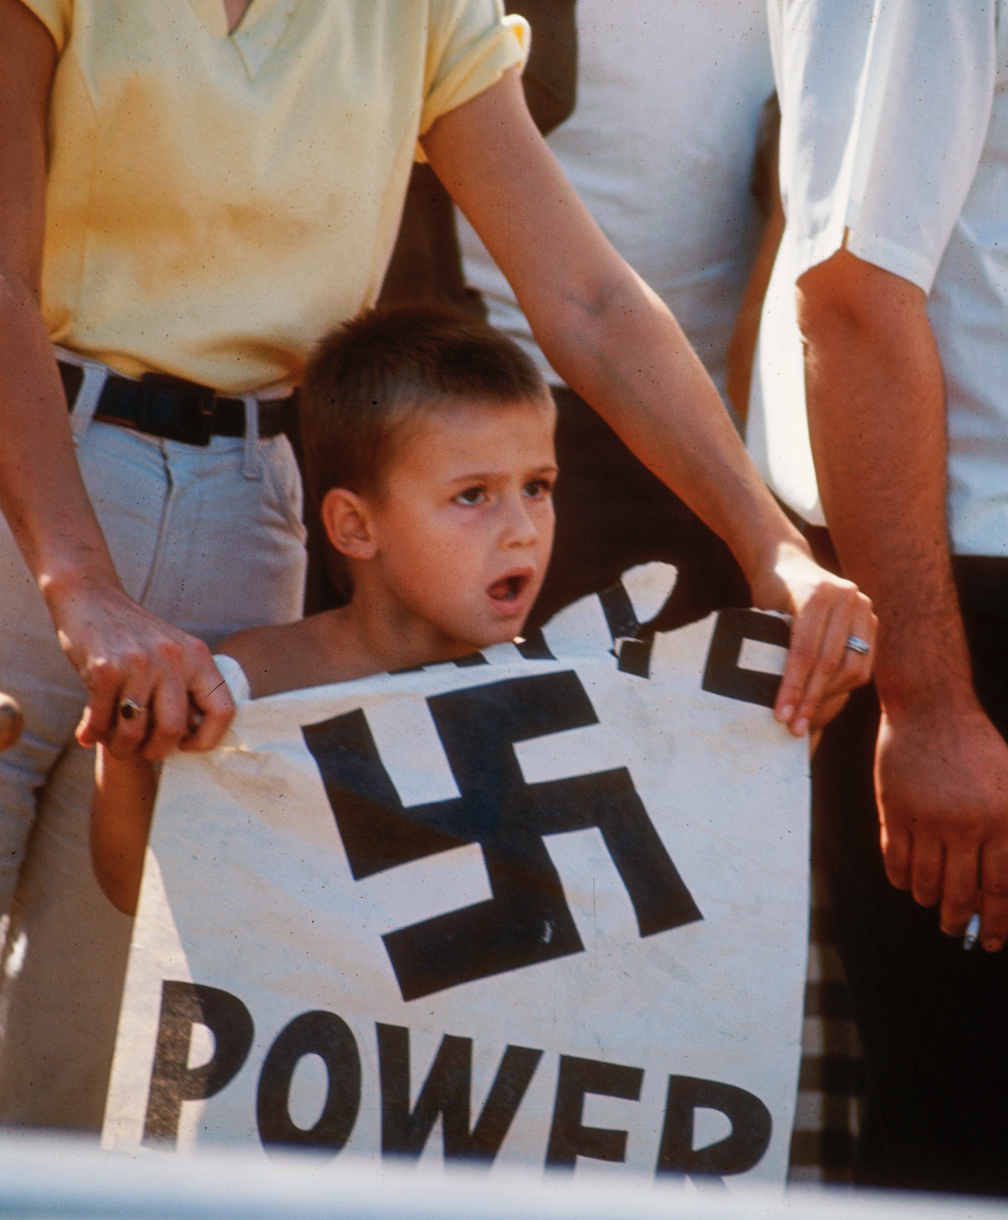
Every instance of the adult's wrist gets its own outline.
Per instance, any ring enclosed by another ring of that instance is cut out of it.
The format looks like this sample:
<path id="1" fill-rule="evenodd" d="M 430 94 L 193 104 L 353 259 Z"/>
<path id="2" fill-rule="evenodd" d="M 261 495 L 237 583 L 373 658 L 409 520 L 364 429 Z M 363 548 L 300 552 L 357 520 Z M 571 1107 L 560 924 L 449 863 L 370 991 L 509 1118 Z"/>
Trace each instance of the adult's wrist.
<path id="1" fill-rule="evenodd" d="M 754 552 L 748 565 L 737 556 L 750 587 L 753 603 L 757 608 L 793 613 L 796 607 L 789 603 L 793 591 L 788 582 L 787 566 L 796 561 L 811 565 L 816 563 L 806 540 L 781 515 L 781 526 L 776 522 L 764 531 L 765 544 Z"/>
<path id="2" fill-rule="evenodd" d="M 58 618 L 60 609 L 67 604 L 92 596 L 124 593 L 107 550 L 103 546 L 87 550 L 74 558 L 62 557 L 43 564 L 37 575 L 37 581 L 41 592 L 54 619 Z"/>
<path id="3" fill-rule="evenodd" d="M 900 663 L 895 663 L 888 651 L 885 636 L 881 634 L 875 671 L 875 683 L 882 709 L 890 720 L 927 718 L 935 714 L 948 717 L 979 712 L 979 704 L 974 691 L 968 655 L 964 643 L 961 650 L 953 642 L 947 651 L 937 651 L 933 647 L 908 658 L 904 653 Z"/>

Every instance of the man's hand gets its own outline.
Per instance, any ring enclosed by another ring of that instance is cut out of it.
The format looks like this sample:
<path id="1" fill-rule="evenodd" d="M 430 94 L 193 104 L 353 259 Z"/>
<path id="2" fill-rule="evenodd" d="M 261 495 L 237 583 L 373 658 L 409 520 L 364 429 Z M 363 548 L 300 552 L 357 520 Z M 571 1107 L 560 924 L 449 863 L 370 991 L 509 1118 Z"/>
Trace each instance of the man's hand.
<path id="1" fill-rule="evenodd" d="M 784 610 L 793 616 L 791 643 L 774 711 L 776 717 L 797 736 L 820 729 L 840 711 L 850 691 L 870 679 L 877 624 L 870 600 L 852 583 L 821 568 L 801 546 L 785 542 L 777 548 L 776 561 L 768 580 L 753 585 L 754 601 L 760 608 Z M 867 653 L 850 646 L 852 641 L 860 641 L 868 647 Z"/>
<path id="2" fill-rule="evenodd" d="M 236 708 L 206 644 L 165 623 L 132 602 L 117 584 L 107 584 L 60 596 L 50 589 L 48 597 L 62 647 L 87 687 L 88 703 L 75 735 L 80 743 L 89 747 L 101 742 L 116 759 L 139 755 L 150 760 L 162 759 L 175 748 L 191 751 L 212 749 L 226 732 Z"/>
<path id="3" fill-rule="evenodd" d="M 882 847 L 888 878 L 899 889 L 910 890 L 917 902 L 929 907 L 941 903 L 941 928 L 947 934 L 961 937 L 973 912 L 981 912 L 980 942 L 986 950 L 999 951 L 1008 935 L 1008 746 L 979 707 L 957 711 L 947 706 L 929 706 L 911 713 L 883 714 L 876 754 L 876 786 L 880 810 Z"/>

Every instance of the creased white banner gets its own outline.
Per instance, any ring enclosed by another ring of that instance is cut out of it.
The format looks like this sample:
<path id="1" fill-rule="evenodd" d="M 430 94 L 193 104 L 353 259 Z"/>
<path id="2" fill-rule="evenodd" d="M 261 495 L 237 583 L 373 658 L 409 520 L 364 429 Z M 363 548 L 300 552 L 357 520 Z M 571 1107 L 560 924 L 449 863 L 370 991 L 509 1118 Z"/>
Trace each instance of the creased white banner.
<path id="1" fill-rule="evenodd" d="M 573 1169 L 577 1172 L 784 1183 L 797 1080 L 807 939 L 808 773 L 806 747 L 774 722 L 768 706 L 783 661 L 786 630 L 778 618 L 734 610 L 645 642 L 616 640 L 661 604 L 670 572 L 652 566 L 627 575 L 615 598 L 589 599 L 562 613 L 524 647 L 497 646 L 472 665 L 451 664 L 243 703 L 226 744 L 211 755 L 177 757 L 164 769 L 136 924 L 104 1134 L 107 1148 L 183 1148 L 236 1142 L 265 1150 L 309 1146 L 338 1158 L 357 1156 Z"/>

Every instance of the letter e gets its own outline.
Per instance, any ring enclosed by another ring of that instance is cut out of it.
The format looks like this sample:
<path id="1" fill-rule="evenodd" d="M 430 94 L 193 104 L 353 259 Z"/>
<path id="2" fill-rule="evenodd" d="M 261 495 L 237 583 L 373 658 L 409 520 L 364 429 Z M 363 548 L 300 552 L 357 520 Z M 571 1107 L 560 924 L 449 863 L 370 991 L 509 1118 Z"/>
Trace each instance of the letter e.
<path id="1" fill-rule="evenodd" d="M 545 1166 L 573 1168 L 578 1155 L 606 1161 L 621 1162 L 625 1160 L 627 1131 L 586 1127 L 582 1123 L 584 1095 L 590 1093 L 638 1101 L 643 1078 L 643 1069 L 561 1055 L 554 1113 Z"/>

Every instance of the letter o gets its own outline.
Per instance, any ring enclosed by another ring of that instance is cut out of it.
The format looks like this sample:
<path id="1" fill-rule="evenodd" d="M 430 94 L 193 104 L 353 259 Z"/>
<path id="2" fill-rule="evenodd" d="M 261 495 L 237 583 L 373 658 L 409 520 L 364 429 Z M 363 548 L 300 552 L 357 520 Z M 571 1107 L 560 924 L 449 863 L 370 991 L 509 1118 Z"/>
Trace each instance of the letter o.
<path id="1" fill-rule="evenodd" d="M 264 1148 L 331 1149 L 335 1154 L 347 1143 L 358 1114 L 361 1094 L 361 1068 L 357 1045 L 349 1026 L 336 1014 L 325 1011 L 311 1011 L 294 1018 L 279 1034 L 267 1054 L 259 1079 L 257 1098 L 257 1125 Z M 326 1101 L 319 1119 L 311 1129 L 302 1129 L 292 1121 L 289 1111 L 290 1086 L 296 1065 L 303 1056 L 312 1053 L 320 1056 L 326 1067 L 329 1082 Z"/>

